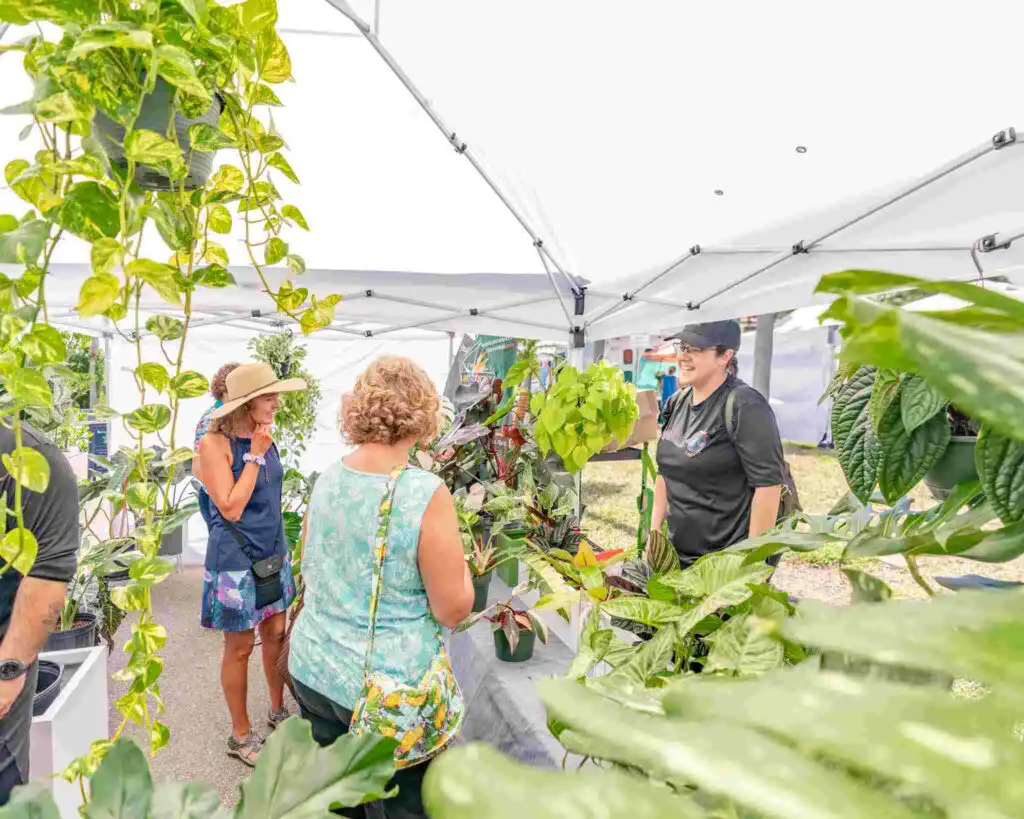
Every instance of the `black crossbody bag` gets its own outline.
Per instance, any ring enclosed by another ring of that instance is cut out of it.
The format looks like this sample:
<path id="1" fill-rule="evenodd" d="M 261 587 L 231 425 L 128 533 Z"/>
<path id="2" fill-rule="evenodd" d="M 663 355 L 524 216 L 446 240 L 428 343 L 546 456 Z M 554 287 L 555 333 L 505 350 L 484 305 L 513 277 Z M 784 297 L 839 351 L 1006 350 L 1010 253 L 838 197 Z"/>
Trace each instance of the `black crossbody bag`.
<path id="1" fill-rule="evenodd" d="M 251 570 L 254 577 L 255 589 L 255 606 L 257 610 L 280 601 L 284 596 L 284 592 L 281 576 L 285 558 L 279 555 L 260 560 L 255 560 L 252 555 L 241 531 L 231 522 L 222 516 L 222 520 L 237 542 L 240 549 L 251 562 Z"/>

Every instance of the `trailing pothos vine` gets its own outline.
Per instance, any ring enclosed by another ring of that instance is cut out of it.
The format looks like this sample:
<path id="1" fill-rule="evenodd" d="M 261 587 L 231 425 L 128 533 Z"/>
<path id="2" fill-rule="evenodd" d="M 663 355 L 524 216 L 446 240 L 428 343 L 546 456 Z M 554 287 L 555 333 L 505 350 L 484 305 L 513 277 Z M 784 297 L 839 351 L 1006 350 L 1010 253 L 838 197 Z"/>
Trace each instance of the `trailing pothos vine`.
<path id="1" fill-rule="evenodd" d="M 269 110 L 281 104 L 273 86 L 291 78 L 291 59 L 276 30 L 277 0 L 251 0 L 225 7 L 212 0 L 8 0 L 0 6 L 0 20 L 17 26 L 6 33 L 3 50 L 19 52 L 35 88 L 32 98 L 3 112 L 28 117 L 22 135 L 29 158 L 6 158 L 4 173 L 9 189 L 32 208 L 23 215 L 0 215 L 0 263 L 19 266 L 19 276 L 0 275 L 0 377 L 5 393 L 0 418 L 13 429 L 18 447 L 2 461 L 16 481 L 12 526 L 0 545 L 4 567 L 28 571 L 38 546 L 22 520 L 22 491 L 44 492 L 50 475 L 43 455 L 22 445 L 21 416 L 28 410 L 53 406 L 49 379 L 67 357 L 64 339 L 51 324 L 45 290 L 56 246 L 70 236 L 89 243 L 91 274 L 81 287 L 77 309 L 80 317 L 104 316 L 116 332 L 134 345 L 138 406 L 119 419 L 133 445 L 122 449 L 132 464 L 120 491 L 109 490 L 103 501 L 131 510 L 138 556 L 131 566 L 129 583 L 113 592 L 117 607 L 134 614 L 125 667 L 117 676 L 129 685 L 116 704 L 123 717 L 111 740 L 99 741 L 65 773 L 80 781 L 86 799 L 85 781 L 131 722 L 143 727 L 152 754 L 169 742 L 159 687 L 166 630 L 154 618 L 151 591 L 172 569 L 158 554 L 166 520 L 173 511 L 172 487 L 178 467 L 193 456 L 175 435 L 181 402 L 205 394 L 207 378 L 184 367 L 184 349 L 200 290 L 233 286 L 228 253 L 213 237 L 234 232 L 277 311 L 298 322 L 306 334 L 331 322 L 338 296 L 319 299 L 287 280 L 276 289 L 267 281 L 266 267 L 286 263 L 292 276 L 304 272 L 303 258 L 291 252 L 283 230 L 292 225 L 309 230 L 302 212 L 282 199 L 276 181 L 299 182 L 285 156 Z M 152 257 L 158 254 L 153 228 L 172 253 L 167 261 Z M 233 156 L 209 176 L 210 153 Z M 171 308 L 162 312 L 150 309 L 153 293 Z"/>

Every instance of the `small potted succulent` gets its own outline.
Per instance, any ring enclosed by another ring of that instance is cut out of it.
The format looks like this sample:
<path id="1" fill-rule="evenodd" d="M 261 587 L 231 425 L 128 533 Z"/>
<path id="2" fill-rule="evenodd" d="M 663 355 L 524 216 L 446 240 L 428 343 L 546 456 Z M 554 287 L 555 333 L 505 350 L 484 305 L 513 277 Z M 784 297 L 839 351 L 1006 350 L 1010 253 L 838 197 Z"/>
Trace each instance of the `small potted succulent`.
<path id="1" fill-rule="evenodd" d="M 535 644 L 535 640 L 538 636 L 543 644 L 547 642 L 547 627 L 539 617 L 530 610 L 513 608 L 509 603 L 498 603 L 494 615 L 484 618 L 492 623 L 496 658 L 502 661 L 518 663 L 527 661 L 532 658 Z"/>

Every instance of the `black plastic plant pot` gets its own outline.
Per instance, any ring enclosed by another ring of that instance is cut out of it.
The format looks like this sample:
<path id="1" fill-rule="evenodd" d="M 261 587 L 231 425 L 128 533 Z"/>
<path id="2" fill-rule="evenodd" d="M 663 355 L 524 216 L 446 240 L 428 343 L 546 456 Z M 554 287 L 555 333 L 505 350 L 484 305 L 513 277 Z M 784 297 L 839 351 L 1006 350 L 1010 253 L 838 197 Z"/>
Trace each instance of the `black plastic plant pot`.
<path id="1" fill-rule="evenodd" d="M 511 651 L 509 643 L 504 631 L 499 628 L 494 631 L 495 654 L 498 660 L 511 663 L 521 663 L 532 659 L 535 643 L 535 635 L 533 631 L 525 630 L 520 630 L 519 637 L 515 652 Z"/>
<path id="2" fill-rule="evenodd" d="M 69 631 L 52 631 L 48 637 L 43 650 L 49 652 L 81 648 L 91 648 L 98 644 L 97 632 L 98 624 L 96 615 L 89 612 L 79 612 L 75 619 L 75 625 Z"/>
<path id="3" fill-rule="evenodd" d="M 212 104 L 202 116 L 196 119 L 188 119 L 174 109 L 174 96 L 177 90 L 162 79 L 158 79 L 154 90 L 144 98 L 140 114 L 133 128 L 150 130 L 162 135 L 167 135 L 169 121 L 173 115 L 178 143 L 184 156 L 189 160 L 189 172 L 184 181 L 184 189 L 191 190 L 202 187 L 209 179 L 213 170 L 215 151 L 190 151 L 189 127 L 200 122 L 217 127 L 223 106 L 219 97 L 215 96 Z M 123 153 L 124 127 L 97 110 L 94 122 L 97 134 L 112 163 L 124 168 L 126 164 Z M 159 170 L 148 166 L 138 165 L 135 172 L 135 182 L 145 190 L 164 191 L 172 190 L 170 179 Z"/>
<path id="4" fill-rule="evenodd" d="M 489 587 L 492 574 L 493 573 L 489 572 L 481 576 L 474 576 L 472 579 L 475 596 L 472 611 L 476 613 L 483 611 L 487 606 Z"/>
<path id="5" fill-rule="evenodd" d="M 958 484 L 974 481 L 978 479 L 975 461 L 975 446 L 978 438 L 971 436 L 952 436 L 942 457 L 925 476 L 925 483 L 933 497 L 939 501 L 944 501 Z"/>
<path id="6" fill-rule="evenodd" d="M 40 660 L 38 664 L 38 677 L 33 702 L 33 717 L 40 716 L 44 714 L 57 698 L 60 692 L 63 674 L 63 668 L 60 664 L 45 660 Z"/>

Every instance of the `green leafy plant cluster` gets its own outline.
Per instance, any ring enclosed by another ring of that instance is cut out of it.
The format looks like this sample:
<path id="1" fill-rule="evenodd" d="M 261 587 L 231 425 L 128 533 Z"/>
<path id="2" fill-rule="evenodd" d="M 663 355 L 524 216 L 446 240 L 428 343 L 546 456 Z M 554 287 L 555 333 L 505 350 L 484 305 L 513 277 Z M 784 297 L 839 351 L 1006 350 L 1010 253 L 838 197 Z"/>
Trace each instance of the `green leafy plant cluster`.
<path id="1" fill-rule="evenodd" d="M 989 488 L 977 483 L 961 484 L 942 504 L 917 512 L 902 500 L 879 512 L 850 497 L 827 516 L 799 515 L 778 528 L 678 571 L 655 535 L 642 561 L 625 563 L 615 593 L 588 617 L 570 679 L 543 681 L 539 686 L 552 730 L 569 752 L 595 763 L 573 774 L 558 774 L 514 764 L 487 747 L 465 746 L 438 760 L 427 777 L 425 796 L 432 819 L 531 816 L 590 819 L 620 812 L 638 817 L 795 817 L 1015 817 L 1024 812 L 1024 793 L 1015 783 L 1024 752 L 1020 744 L 1024 593 L 1017 585 L 933 596 L 923 601 L 894 601 L 887 585 L 863 572 L 847 568 L 855 605 L 843 608 L 804 600 L 796 606 L 764 585 L 764 558 L 781 550 L 808 551 L 839 543 L 846 559 L 903 553 L 913 573 L 918 556 L 943 554 L 994 564 L 1024 555 L 1024 528 L 1011 514 L 996 525 L 1014 494 L 1015 474 Z M 857 271 L 825 277 L 820 288 L 839 296 L 830 313 L 844 322 L 844 355 L 851 375 L 862 366 L 915 375 L 986 426 L 985 434 L 1016 448 L 1024 439 L 1024 402 L 1020 390 L 1024 351 L 1009 342 L 1024 330 L 1024 308 L 980 287 Z M 960 311 L 907 313 L 890 301 L 864 298 L 910 285 L 927 292 L 949 292 L 969 305 Z M 684 673 L 694 658 L 680 638 L 688 630 L 708 645 L 699 679 Z M 600 615 L 646 626 L 649 638 L 630 645 Z M 487 765 L 486 784 L 472 772 L 477 765 Z"/>
<path id="2" fill-rule="evenodd" d="M 291 78 L 291 60 L 277 30 L 277 0 L 250 0 L 229 4 L 208 0 L 83 0 L 51 2 L 11 0 L 0 5 L 0 21 L 27 28 L 7 31 L 6 60 L 18 54 L 35 90 L 31 98 L 4 111 L 27 120 L 22 135 L 26 156 L 5 158 L 4 177 L 11 192 L 23 201 L 24 213 L 0 215 L 0 262 L 21 267 L 20 275 L 0 275 L 0 379 L 4 394 L 0 419 L 13 429 L 17 448 L 3 458 L 3 466 L 15 479 L 14 503 L 0 550 L 5 566 L 26 572 L 36 558 L 37 542 L 22 520 L 23 492 L 44 492 L 50 479 L 46 460 L 22 442 L 21 418 L 56 405 L 51 375 L 67 375 L 68 343 L 50 323 L 46 286 L 55 249 L 69 235 L 89 244 L 91 273 L 80 289 L 77 314 L 108 318 L 119 335 L 134 344 L 138 404 L 119 419 L 131 443 L 119 453 L 127 465 L 123 484 L 104 488 L 136 518 L 132 541 L 140 556 L 131 563 L 128 583 L 111 591 L 114 604 L 133 618 L 122 677 L 130 684 L 116 704 L 123 716 L 110 741 L 99 741 L 65 773 L 70 778 L 88 778 L 131 722 L 141 726 L 151 754 L 169 742 L 159 685 L 166 631 L 154 618 L 151 591 L 172 569 L 158 554 L 163 534 L 174 524 L 176 475 L 193 453 L 177 441 L 177 419 L 182 402 L 207 393 L 207 379 L 182 365 L 197 293 L 234 285 L 227 248 L 216 240 L 233 232 L 274 307 L 307 333 L 331 323 L 339 296 L 319 299 L 289 277 L 275 288 L 266 277 L 266 267 L 285 264 L 294 277 L 305 267 L 286 239 L 287 228 L 309 229 L 302 212 L 284 198 L 277 185 L 298 182 L 269 111 L 281 104 L 274 87 Z M 227 159 L 206 182 L 196 172 L 200 158 L 217 151 Z M 163 301 L 174 315 L 142 313 L 150 297 Z M 167 246 L 169 258 L 152 258 L 153 233 Z M 156 356 L 147 359 L 142 339 L 155 338 Z M 98 406 L 96 416 L 109 419 L 113 413 Z"/>
<path id="3" fill-rule="evenodd" d="M 387 786 L 395 771 L 393 754 L 398 741 L 372 735 L 342 737 L 330 747 L 320 748 L 313 740 L 310 725 L 294 717 L 279 726 L 267 740 L 253 775 L 241 784 L 239 801 L 234 808 L 223 807 L 217 788 L 200 782 L 163 782 L 154 784 L 145 754 L 125 737 L 114 743 L 92 778 L 92 800 L 84 816 L 97 818 L 152 819 L 240 819 L 300 817 L 304 819 L 330 819 L 332 808 L 353 807 L 394 794 Z M 48 790 L 38 782 L 15 789 L 11 802 L 0 810 L 0 819 L 59 819 L 60 813 Z"/>
<path id="4" fill-rule="evenodd" d="M 280 333 L 256 336 L 247 344 L 256 359 L 269 364 L 279 379 L 298 378 L 304 379 L 308 387 L 302 391 L 280 394 L 280 407 L 275 415 L 274 434 L 286 464 L 298 470 L 309 439 L 316 427 L 317 412 L 322 396 L 319 379 L 303 367 L 308 351 L 289 330 Z"/>
<path id="5" fill-rule="evenodd" d="M 547 390 L 534 395 L 530 402 L 530 410 L 537 417 L 533 429 L 538 447 L 545 457 L 552 450 L 561 458 L 569 472 L 578 472 L 592 457 L 600 452 L 613 440 L 627 441 L 639 414 L 635 386 L 626 383 L 621 370 L 604 360 L 591 365 L 583 374 L 565 363 L 559 368 Z"/>

